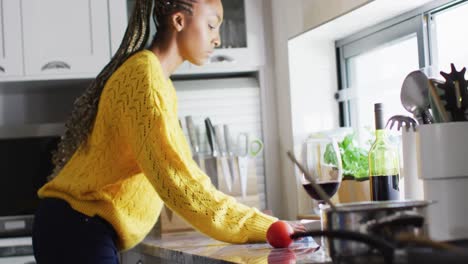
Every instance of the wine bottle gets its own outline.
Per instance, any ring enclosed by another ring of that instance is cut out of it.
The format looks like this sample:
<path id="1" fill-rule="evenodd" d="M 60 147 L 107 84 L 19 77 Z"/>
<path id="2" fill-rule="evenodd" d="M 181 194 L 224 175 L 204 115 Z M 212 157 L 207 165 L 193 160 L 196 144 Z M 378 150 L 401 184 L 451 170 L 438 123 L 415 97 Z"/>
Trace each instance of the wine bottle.
<path id="1" fill-rule="evenodd" d="M 383 106 L 380 102 L 374 105 L 375 119 L 375 140 L 369 152 L 369 172 L 371 200 L 375 201 L 399 200 L 399 159 L 397 149 L 389 143 L 383 121 Z"/>

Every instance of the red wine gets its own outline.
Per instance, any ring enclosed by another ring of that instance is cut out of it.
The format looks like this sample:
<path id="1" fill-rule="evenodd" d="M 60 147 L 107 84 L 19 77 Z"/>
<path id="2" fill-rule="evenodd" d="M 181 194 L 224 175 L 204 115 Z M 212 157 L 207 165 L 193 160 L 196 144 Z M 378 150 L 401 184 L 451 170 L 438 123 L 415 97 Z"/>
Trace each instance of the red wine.
<path id="1" fill-rule="evenodd" d="M 391 175 L 387 176 L 370 176 L 371 196 L 371 201 L 376 201 L 399 200 L 399 175 Z"/>
<path id="2" fill-rule="evenodd" d="M 337 192 L 340 182 L 338 181 L 331 181 L 327 182 L 323 182 L 317 183 L 324 191 L 330 198 Z M 308 183 L 303 185 L 304 188 L 311 197 L 316 200 L 322 200 L 318 194 L 313 187 L 312 184 Z"/>

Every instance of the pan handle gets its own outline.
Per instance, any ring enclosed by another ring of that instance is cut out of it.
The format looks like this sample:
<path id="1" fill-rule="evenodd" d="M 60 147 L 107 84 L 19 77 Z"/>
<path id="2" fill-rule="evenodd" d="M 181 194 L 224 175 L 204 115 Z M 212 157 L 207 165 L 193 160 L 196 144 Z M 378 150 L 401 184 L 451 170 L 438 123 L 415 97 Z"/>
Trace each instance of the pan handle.
<path id="1" fill-rule="evenodd" d="M 397 212 L 391 215 L 386 216 L 381 218 L 377 220 L 371 220 L 364 224 L 364 229 L 366 229 L 368 233 L 373 234 L 379 234 L 387 228 L 391 228 L 400 227 L 402 228 L 407 227 L 412 227 L 421 228 L 424 223 L 424 217 L 418 213 L 405 211 L 406 212 Z"/>
<path id="2" fill-rule="evenodd" d="M 349 240 L 363 243 L 367 245 L 380 251 L 384 258 L 385 263 L 389 264 L 393 263 L 394 255 L 396 248 L 394 245 L 378 237 L 352 231 L 340 230 L 335 231 L 327 230 L 322 231 L 318 230 L 316 231 L 311 231 L 300 233 L 296 233 L 290 236 L 293 239 L 310 236 L 314 237 L 319 236 L 324 236 L 328 238 L 335 239 Z"/>

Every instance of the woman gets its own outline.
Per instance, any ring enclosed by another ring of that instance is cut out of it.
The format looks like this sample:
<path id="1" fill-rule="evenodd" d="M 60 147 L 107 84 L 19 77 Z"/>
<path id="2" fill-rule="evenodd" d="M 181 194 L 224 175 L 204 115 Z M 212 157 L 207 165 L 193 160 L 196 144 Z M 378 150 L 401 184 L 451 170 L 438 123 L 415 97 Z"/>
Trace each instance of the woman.
<path id="1" fill-rule="evenodd" d="M 198 230 L 216 239 L 232 243 L 264 242 L 267 228 L 277 219 L 240 204 L 231 197 L 219 192 L 191 158 L 190 148 L 178 123 L 176 93 L 169 77 L 184 60 L 201 66 L 206 61 L 215 47 L 220 45 L 219 30 L 223 17 L 223 9 L 220 0 L 137 0 L 133 13 L 122 44 L 114 57 L 85 92 L 75 103 L 75 107 L 66 125 L 67 130 L 54 156 L 55 169 L 50 181 L 37 192 L 42 199 L 35 218 L 33 237 L 34 252 L 38 263 L 118 263 L 118 251 L 130 249 L 142 240 L 154 225 L 164 203 Z M 157 33 L 149 49 L 143 49 L 147 41 L 151 15 L 156 24 Z"/>

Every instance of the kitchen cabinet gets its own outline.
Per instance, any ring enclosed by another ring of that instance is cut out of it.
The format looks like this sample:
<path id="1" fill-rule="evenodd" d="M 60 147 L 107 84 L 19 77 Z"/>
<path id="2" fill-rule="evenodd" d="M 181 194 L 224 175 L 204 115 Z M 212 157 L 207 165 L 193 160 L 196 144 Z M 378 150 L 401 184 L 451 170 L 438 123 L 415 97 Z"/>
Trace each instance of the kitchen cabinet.
<path id="1" fill-rule="evenodd" d="M 191 65 L 180 70 L 175 74 L 193 74 L 254 71 L 258 70 L 258 67 L 264 65 L 264 52 L 263 25 L 262 21 L 263 13 L 263 0 L 222 0 L 224 11 L 224 20 L 220 30 L 221 46 L 214 51 L 207 64 L 201 66 Z"/>
<path id="2" fill-rule="evenodd" d="M 0 61 L 0 66 L 4 67 L 4 72 L 0 71 L 0 76 L 6 76 L 1 80 L 36 80 L 51 79 L 94 78 L 109 61 L 124 33 L 126 22 L 126 1 L 91 0 L 0 0 L 2 12 L 1 26 L 3 49 L 4 54 Z"/>
<path id="3" fill-rule="evenodd" d="M 11 76 L 18 76 L 23 74 L 22 60 L 23 62 L 22 53 L 22 38 L 20 1 L 16 0 L 0 0 L 0 73 L 0 77 Z"/>
<path id="4" fill-rule="evenodd" d="M 187 75 L 200 74 L 223 73 L 244 72 L 257 71 L 259 67 L 264 64 L 264 53 L 263 24 L 262 20 L 263 14 L 263 0 L 222 0 L 224 11 L 224 20 L 220 30 L 221 46 L 215 49 L 208 62 L 202 66 L 198 66 L 185 62 L 178 68 L 174 75 Z M 133 8 L 135 0 L 128 0 L 128 14 L 129 18 Z M 152 22 L 151 24 L 151 33 L 147 45 L 149 46 L 156 31 Z"/>
<path id="5" fill-rule="evenodd" d="M 22 0 L 24 36 L 25 71 L 26 75 L 49 75 L 77 73 L 97 73 L 106 63 L 110 56 L 109 44 L 107 1 L 103 0 Z"/>

